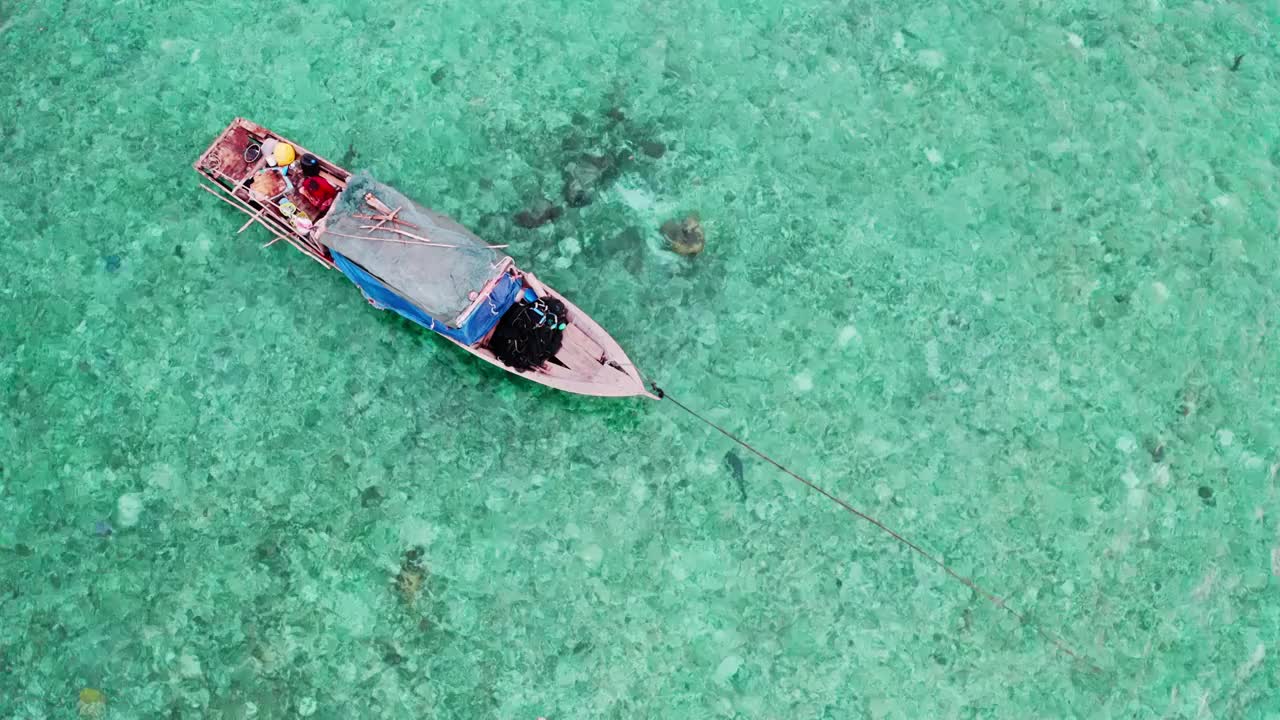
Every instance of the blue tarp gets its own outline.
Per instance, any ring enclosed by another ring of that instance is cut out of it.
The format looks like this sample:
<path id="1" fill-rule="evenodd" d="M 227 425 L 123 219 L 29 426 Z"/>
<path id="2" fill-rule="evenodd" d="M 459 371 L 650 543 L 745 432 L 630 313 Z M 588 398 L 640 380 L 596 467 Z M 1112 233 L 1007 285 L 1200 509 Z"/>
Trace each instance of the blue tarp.
<path id="1" fill-rule="evenodd" d="M 320 241 L 375 277 L 382 284 L 437 321 L 454 322 L 471 304 L 470 295 L 498 278 L 503 256 L 491 245 L 454 220 L 420 205 L 394 188 L 378 182 L 366 171 L 352 176 L 325 216 L 319 236 Z M 434 242 L 404 242 L 396 223 L 369 225 L 369 219 L 358 217 L 370 213 L 368 201 L 370 194 L 391 207 L 399 208 L 396 221 L 415 228 L 413 232 Z M 449 245 L 449 249 L 433 247 L 433 243 Z"/>
<path id="2" fill-rule="evenodd" d="M 331 253 L 338 269 L 354 283 L 374 306 L 380 309 L 389 309 L 424 327 L 469 346 L 473 345 L 487 334 L 514 302 L 522 284 L 508 274 L 502 275 L 487 301 L 476 308 L 460 329 L 449 327 L 446 323 L 433 317 L 391 289 L 361 267 L 331 248 Z"/>

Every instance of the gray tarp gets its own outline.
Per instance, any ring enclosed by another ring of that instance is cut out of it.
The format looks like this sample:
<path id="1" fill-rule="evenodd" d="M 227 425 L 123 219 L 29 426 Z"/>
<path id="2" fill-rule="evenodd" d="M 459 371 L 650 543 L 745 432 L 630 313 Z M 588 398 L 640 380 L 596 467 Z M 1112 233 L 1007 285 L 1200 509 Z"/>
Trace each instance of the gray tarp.
<path id="1" fill-rule="evenodd" d="M 440 321 L 452 325 L 458 315 L 470 305 L 469 293 L 480 291 L 488 281 L 497 276 L 503 255 L 455 221 L 421 206 L 398 191 L 374 179 L 365 171 L 353 176 L 326 216 L 320 241 L 358 264 L 385 284 Z M 402 208 L 396 217 L 417 227 L 387 224 L 381 230 L 371 231 L 360 226 L 376 225 L 376 221 L 352 216 L 381 214 L 366 205 L 365 196 L 370 192 L 392 209 Z M 456 248 L 432 247 L 389 231 L 394 227 L 440 244 L 460 246 Z"/>

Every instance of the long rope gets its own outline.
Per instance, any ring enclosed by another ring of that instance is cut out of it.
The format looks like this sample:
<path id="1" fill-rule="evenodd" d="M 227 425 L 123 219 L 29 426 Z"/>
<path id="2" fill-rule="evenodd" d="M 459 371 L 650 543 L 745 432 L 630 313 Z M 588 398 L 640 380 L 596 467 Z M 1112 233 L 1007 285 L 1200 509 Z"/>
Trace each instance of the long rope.
<path id="1" fill-rule="evenodd" d="M 1063 653 L 1097 673 L 1104 672 L 1096 664 L 1071 649 L 1060 639 L 1029 620 L 1027 616 L 1007 604 L 1004 600 L 976 584 L 972 579 L 957 572 L 941 560 L 870 515 L 858 509 L 790 469 L 729 431 L 695 411 L 667 393 L 655 383 L 649 382 L 653 392 L 661 399 L 667 400 L 694 418 L 710 427 L 743 448 L 809 488 L 827 498 L 855 516 L 873 525 L 898 542 L 938 567 L 996 606 L 1010 613 L 1022 623 L 1033 627 L 1037 633 Z"/>

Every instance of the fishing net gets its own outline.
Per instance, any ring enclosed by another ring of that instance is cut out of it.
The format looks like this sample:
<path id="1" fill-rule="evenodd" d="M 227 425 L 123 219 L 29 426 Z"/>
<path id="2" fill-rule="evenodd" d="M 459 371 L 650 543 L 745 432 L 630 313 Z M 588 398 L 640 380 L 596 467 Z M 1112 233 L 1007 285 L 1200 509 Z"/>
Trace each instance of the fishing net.
<path id="1" fill-rule="evenodd" d="M 319 238 L 322 243 L 354 262 L 440 322 L 456 328 L 460 315 L 472 302 L 470 294 L 481 291 L 488 282 L 500 274 L 503 256 L 456 221 L 427 209 L 388 185 L 378 182 L 366 172 L 353 175 L 325 218 Z M 369 193 L 390 210 L 400 209 L 395 215 L 397 222 L 385 222 L 378 230 L 379 221 L 369 217 L 383 215 L 382 211 L 368 204 L 366 197 Z"/>
<path id="2" fill-rule="evenodd" d="M 567 310 L 563 302 L 547 296 L 530 304 L 522 300 L 513 305 L 498 322 L 487 344 L 496 357 L 508 366 L 518 370 L 527 370 L 541 366 L 561 349 L 563 338 L 563 327 L 567 320 Z"/>

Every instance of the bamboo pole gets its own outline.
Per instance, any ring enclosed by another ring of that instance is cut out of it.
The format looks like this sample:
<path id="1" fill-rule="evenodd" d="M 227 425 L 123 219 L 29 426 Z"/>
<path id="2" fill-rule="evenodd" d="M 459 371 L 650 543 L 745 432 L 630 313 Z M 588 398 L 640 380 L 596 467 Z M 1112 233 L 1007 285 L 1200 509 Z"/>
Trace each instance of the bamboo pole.
<path id="1" fill-rule="evenodd" d="M 306 255 L 327 268 L 332 268 L 333 264 L 325 258 L 322 254 L 308 246 L 302 244 L 300 239 L 280 232 L 274 227 L 266 223 L 263 218 L 259 218 L 258 222 L 273 235 L 276 239 L 267 243 L 264 248 L 282 239 Z M 224 194 L 201 183 L 200 187 L 222 201 L 247 214 L 252 214 L 252 208 L 247 207 L 243 200 L 223 189 L 226 194 L 230 195 L 237 202 L 227 199 Z"/>
<path id="2" fill-rule="evenodd" d="M 341 233 L 333 230 L 326 230 L 325 233 L 347 238 L 409 245 L 438 248 L 447 249 L 458 249 L 462 246 L 444 244 L 440 244 L 432 242 L 423 242 L 415 240 L 401 240 L 394 238 L 384 238 L 368 236 L 360 236 Z"/>
<path id="3" fill-rule="evenodd" d="M 272 221 L 272 225 L 268 226 L 275 230 L 293 236 L 293 230 L 272 214 L 264 212 L 262 221 L 265 226 L 267 220 Z M 247 206 L 247 201 L 234 193 L 243 187 L 236 179 L 218 170 L 219 176 L 231 183 L 232 189 L 223 189 L 226 193 L 236 200 L 246 204 Z M 282 192 L 265 202 L 260 203 L 265 211 L 267 205 L 274 204 L 276 198 L 283 196 L 286 193 Z M 252 199 L 252 190 L 246 190 L 246 191 Z M 260 202 L 255 199 L 254 202 Z"/>
<path id="4" fill-rule="evenodd" d="M 324 251 L 320 249 L 304 235 L 300 233 L 295 234 L 273 215 L 266 212 L 267 203 L 261 203 L 262 207 L 258 212 L 258 222 L 277 238 L 262 247 L 267 247 L 280 240 L 284 240 L 297 249 L 326 267 L 333 267 L 333 263 L 324 257 Z M 236 195 L 234 190 L 240 187 L 234 178 L 219 171 L 219 176 L 232 184 L 233 190 L 221 188 L 225 194 L 230 196 L 237 203 L 231 203 L 220 193 L 206 186 L 201 186 L 219 198 L 231 204 L 247 214 L 254 214 L 246 200 Z M 267 220 L 276 221 L 268 224 Z"/>
<path id="5" fill-rule="evenodd" d="M 251 208 L 247 209 L 239 204 L 228 199 L 221 193 L 201 183 L 200 187 L 211 194 L 216 198 L 226 203 L 247 214 L 253 215 Z M 267 224 L 260 219 L 258 220 L 265 228 L 279 239 L 289 241 L 288 238 L 271 226 Z"/>
<path id="6" fill-rule="evenodd" d="M 418 235 L 394 228 L 384 228 L 384 231 L 397 234 L 416 240 L 428 243 L 435 244 L 435 241 Z M 499 245 L 483 245 L 481 246 L 490 249 L 501 249 L 510 246 L 506 244 L 501 244 Z"/>
<path id="7" fill-rule="evenodd" d="M 392 209 L 374 195 L 371 193 L 367 193 L 364 198 L 366 203 L 371 207 L 384 214 L 392 214 Z"/>
<path id="8" fill-rule="evenodd" d="M 417 225 L 401 220 L 397 217 L 389 217 L 378 215 L 371 215 L 354 213 L 350 216 L 360 219 L 384 221 L 390 220 L 393 224 L 397 224 L 416 229 L 420 229 Z"/>
<path id="9" fill-rule="evenodd" d="M 237 232 L 237 234 L 243 233 L 250 225 L 259 220 L 266 209 L 265 204 L 256 214 L 252 215 L 250 219 L 241 226 Z"/>
<path id="10" fill-rule="evenodd" d="M 380 221 L 374 229 L 380 229 L 389 221 L 394 224 L 396 220 L 396 215 L 401 211 L 402 207 L 398 207 L 384 217 Z"/>
<path id="11" fill-rule="evenodd" d="M 382 231 L 394 233 L 410 238 L 412 242 L 406 241 L 398 241 L 388 238 L 380 238 L 372 237 L 363 239 L 384 240 L 390 242 L 400 242 L 404 244 L 421 244 L 439 247 L 460 248 L 465 246 L 442 244 L 426 238 L 393 228 L 382 228 Z M 481 247 L 488 249 L 500 249 L 508 247 L 507 243 L 499 245 L 481 245 Z M 373 226 L 360 226 L 361 229 L 372 230 L 378 229 Z"/>

